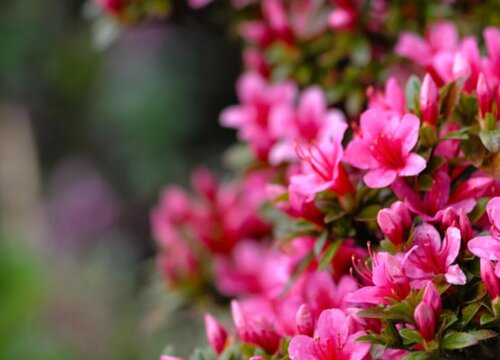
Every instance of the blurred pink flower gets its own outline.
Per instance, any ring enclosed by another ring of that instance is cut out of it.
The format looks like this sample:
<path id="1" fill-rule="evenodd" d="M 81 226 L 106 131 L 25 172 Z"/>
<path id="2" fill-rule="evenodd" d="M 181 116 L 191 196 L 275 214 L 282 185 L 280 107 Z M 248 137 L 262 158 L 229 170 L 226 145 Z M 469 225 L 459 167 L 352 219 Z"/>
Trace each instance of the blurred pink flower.
<path id="1" fill-rule="evenodd" d="M 205 316 L 205 323 L 206 335 L 209 342 L 212 347 L 217 354 L 221 354 L 224 350 L 228 336 L 226 331 L 218 321 L 214 317 L 207 313 Z"/>
<path id="2" fill-rule="evenodd" d="M 239 138 L 244 141 L 247 141 L 255 154 L 260 159 L 266 161 L 270 150 L 276 140 L 270 130 L 270 121 L 269 117 L 273 108 L 278 106 L 291 104 L 296 94 L 296 89 L 293 83 L 287 82 L 270 85 L 259 75 L 255 73 L 246 73 L 238 80 L 237 87 L 237 93 L 241 104 L 227 108 L 221 115 L 221 122 L 223 126 L 237 128 Z"/>
<path id="3" fill-rule="evenodd" d="M 385 89 L 383 93 L 379 91 L 374 90 L 372 87 L 368 88 L 367 93 L 369 104 L 369 109 L 377 109 L 382 111 L 393 112 L 397 115 L 402 116 L 405 114 L 406 105 L 406 101 L 404 93 L 395 77 L 390 77 L 385 84 Z"/>
<path id="4" fill-rule="evenodd" d="M 500 261 L 500 197 L 495 197 L 488 202 L 486 209 L 487 214 L 491 225 L 490 230 L 490 235 L 479 236 L 474 238 L 469 241 L 468 246 L 469 250 L 475 255 L 483 259 L 490 260 Z M 500 276 L 500 263 L 497 263 L 496 270 L 497 276 Z"/>
<path id="5" fill-rule="evenodd" d="M 392 184 L 398 176 L 411 176 L 419 174 L 426 166 L 426 160 L 419 155 L 411 152 L 418 140 L 418 133 L 420 125 L 419 120 L 415 115 L 407 114 L 401 118 L 393 113 L 385 112 L 375 109 L 371 109 L 364 112 L 361 116 L 361 133 L 350 142 L 345 152 L 345 160 L 357 168 L 370 170 L 364 175 L 364 180 L 367 186 L 373 188 L 381 188 Z"/>

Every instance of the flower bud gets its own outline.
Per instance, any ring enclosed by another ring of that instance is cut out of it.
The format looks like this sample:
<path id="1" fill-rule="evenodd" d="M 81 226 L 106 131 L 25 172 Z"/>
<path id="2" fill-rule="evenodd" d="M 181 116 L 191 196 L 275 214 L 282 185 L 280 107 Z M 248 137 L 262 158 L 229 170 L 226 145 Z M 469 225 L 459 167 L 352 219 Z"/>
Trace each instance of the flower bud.
<path id="1" fill-rule="evenodd" d="M 478 78 L 476 92 L 478 101 L 480 116 L 482 119 L 487 113 L 491 112 L 492 108 L 493 94 L 488 85 L 482 72 Z"/>
<path id="2" fill-rule="evenodd" d="M 206 334 L 208 341 L 214 350 L 217 354 L 221 354 L 224 350 L 226 344 L 227 336 L 227 332 L 220 324 L 216 319 L 209 314 L 205 314 L 205 322 Z"/>
<path id="3" fill-rule="evenodd" d="M 420 108 L 423 122 L 432 125 L 436 125 L 438 118 L 438 103 L 439 95 L 437 86 L 432 78 L 430 74 L 426 74 L 424 78 L 420 92 Z"/>
<path id="4" fill-rule="evenodd" d="M 472 236 L 472 227 L 469 219 L 464 209 L 463 208 L 457 209 L 449 207 L 444 211 L 441 222 L 443 230 L 445 230 L 451 227 L 455 227 L 459 229 L 461 234 L 462 241 L 466 244 Z"/>
<path id="5" fill-rule="evenodd" d="M 394 202 L 390 208 L 382 209 L 377 216 L 377 222 L 385 236 L 395 245 L 398 245 L 404 242 L 404 233 L 407 228 L 409 228 L 412 222 L 411 215 L 407 208 L 401 201 Z"/>
<path id="6" fill-rule="evenodd" d="M 310 307 L 306 304 L 302 304 L 299 308 L 296 315 L 295 320 L 297 328 L 299 334 L 310 336 L 312 336 L 314 331 L 314 321 Z"/>
<path id="7" fill-rule="evenodd" d="M 491 299 L 493 300 L 500 297 L 500 279 L 496 276 L 494 268 L 490 260 L 484 259 L 482 257 L 480 264 L 480 271 L 481 277 L 486 287 L 488 293 Z"/>
<path id="8" fill-rule="evenodd" d="M 427 341 L 433 340 L 435 335 L 435 319 L 433 310 L 430 305 L 425 302 L 421 302 L 415 309 L 414 316 L 415 322 L 423 338 Z"/>
<path id="9" fill-rule="evenodd" d="M 434 318 L 439 318 L 441 314 L 442 310 L 442 302 L 441 297 L 435 286 L 432 282 L 433 281 L 429 281 L 426 286 L 424 292 L 422 299 L 422 302 L 424 302 L 428 304 L 432 309 L 434 313 Z"/>

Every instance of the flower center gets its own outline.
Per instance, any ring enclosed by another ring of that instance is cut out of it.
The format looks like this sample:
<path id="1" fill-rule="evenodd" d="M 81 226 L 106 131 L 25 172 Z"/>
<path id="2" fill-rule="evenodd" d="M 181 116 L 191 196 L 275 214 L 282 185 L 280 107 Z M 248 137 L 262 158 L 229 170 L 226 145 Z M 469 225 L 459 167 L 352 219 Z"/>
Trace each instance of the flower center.
<path id="1" fill-rule="evenodd" d="M 370 147 L 370 151 L 373 157 L 381 164 L 388 168 L 393 169 L 399 169 L 404 167 L 405 163 L 402 152 L 402 148 L 400 139 L 395 138 L 390 134 L 381 133 L 374 141 Z"/>

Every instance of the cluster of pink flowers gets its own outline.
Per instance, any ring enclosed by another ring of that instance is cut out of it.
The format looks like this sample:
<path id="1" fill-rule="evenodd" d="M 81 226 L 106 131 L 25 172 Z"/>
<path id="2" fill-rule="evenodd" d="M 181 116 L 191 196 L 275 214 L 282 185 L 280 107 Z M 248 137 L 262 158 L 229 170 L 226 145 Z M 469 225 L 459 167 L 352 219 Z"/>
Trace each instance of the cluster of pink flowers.
<path id="1" fill-rule="evenodd" d="M 152 229 L 159 248 L 158 263 L 170 286 L 175 288 L 202 291 L 208 282 L 226 299 L 234 325 L 226 327 L 208 313 L 205 318 L 207 338 L 211 348 L 206 357 L 309 360 L 353 359 L 428 359 L 438 356 L 486 355 L 499 339 L 495 328 L 500 322 L 500 29 L 492 27 L 485 28 L 483 50 L 474 36 L 461 39 L 454 24 L 440 20 L 430 26 L 423 37 L 404 31 L 395 44 L 396 61 L 410 61 L 416 75 L 390 67 L 384 89 L 367 87 L 364 112 L 352 117 L 331 106 L 328 89 L 315 84 L 302 85 L 291 76 L 276 82 L 263 53 L 277 41 L 297 48 L 308 37 L 321 37 L 328 31 L 369 29 L 374 32 L 384 21 L 389 1 L 371 1 L 368 10 L 384 14 L 367 21 L 362 17 L 365 1 L 331 1 L 324 16 L 322 1 L 291 0 L 232 1 L 234 7 L 258 6 L 260 17 L 242 22 L 240 31 L 247 44 L 243 57 L 247 66 L 236 87 L 239 103 L 221 112 L 221 125 L 234 128 L 254 160 L 230 183 L 220 183 L 205 169 L 193 174 L 192 195 L 173 185 L 166 188 L 151 215 Z M 192 7 L 202 7 L 210 1 L 190 1 Z M 161 360 L 179 359 L 165 354 Z"/>

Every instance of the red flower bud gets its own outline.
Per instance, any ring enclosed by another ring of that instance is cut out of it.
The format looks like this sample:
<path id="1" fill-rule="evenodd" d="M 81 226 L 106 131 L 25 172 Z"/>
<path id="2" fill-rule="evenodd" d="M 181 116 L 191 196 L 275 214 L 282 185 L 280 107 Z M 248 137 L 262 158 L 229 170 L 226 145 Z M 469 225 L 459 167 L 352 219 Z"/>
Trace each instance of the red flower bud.
<path id="1" fill-rule="evenodd" d="M 297 328 L 299 334 L 305 335 L 312 336 L 314 332 L 314 321 L 310 307 L 306 304 L 302 304 L 299 308 L 296 315 L 295 320 Z"/>
<path id="2" fill-rule="evenodd" d="M 205 322 L 206 334 L 208 341 L 214 350 L 217 354 L 221 354 L 224 350 L 226 344 L 227 336 L 227 332 L 220 324 L 216 319 L 209 314 L 205 314 Z"/>
<path id="3" fill-rule="evenodd" d="M 487 113 L 491 112 L 492 108 L 493 95 L 487 83 L 483 74 L 481 73 L 478 78 L 476 91 L 477 95 L 480 114 L 481 117 L 484 117 Z"/>
<path id="4" fill-rule="evenodd" d="M 432 125 L 436 125 L 438 118 L 438 102 L 439 96 L 438 89 L 434 81 L 428 73 L 424 78 L 421 89 L 420 94 L 420 106 L 422 117 L 422 122 Z"/>
<path id="5" fill-rule="evenodd" d="M 490 260 L 487 260 L 482 258 L 480 264 L 480 271 L 481 277 L 486 287 L 487 291 L 489 295 L 492 300 L 500 296 L 500 279 L 496 276 L 494 268 Z"/>

